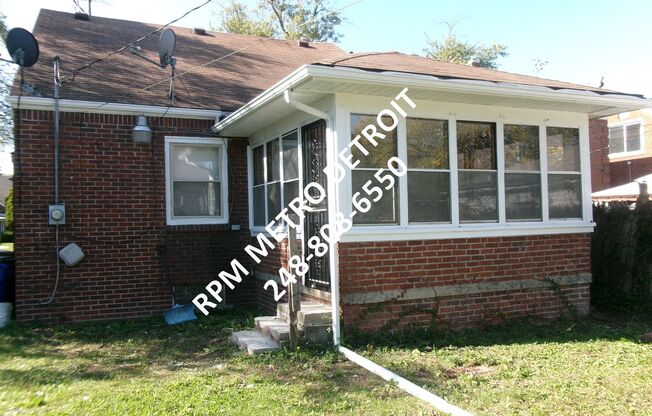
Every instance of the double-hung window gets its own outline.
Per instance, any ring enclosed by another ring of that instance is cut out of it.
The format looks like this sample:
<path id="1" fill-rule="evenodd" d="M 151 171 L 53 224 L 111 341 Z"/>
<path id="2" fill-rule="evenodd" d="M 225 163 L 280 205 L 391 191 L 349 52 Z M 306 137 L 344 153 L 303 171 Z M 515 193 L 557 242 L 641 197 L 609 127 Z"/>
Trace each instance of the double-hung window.
<path id="1" fill-rule="evenodd" d="M 267 142 L 252 149 L 252 185 L 253 225 L 262 227 L 266 225 L 276 217 L 281 210 L 285 206 L 293 199 L 299 195 L 300 184 L 299 167 L 299 149 L 298 132 L 295 130 Z"/>
<path id="2" fill-rule="evenodd" d="M 498 222 L 497 161 L 496 138 L 496 124 L 488 122 L 457 121 L 457 148 L 459 195 L 459 214 L 460 222 Z"/>
<path id="3" fill-rule="evenodd" d="M 167 223 L 171 225 L 192 224 L 215 224 L 228 222 L 228 184 L 226 147 L 222 141 L 209 138 L 189 138 L 165 137 L 166 172 Z"/>
<path id="4" fill-rule="evenodd" d="M 447 223 L 451 221 L 449 144 L 448 131 L 448 121 L 444 120 L 413 118 L 406 118 L 407 157 L 408 215 L 409 223 Z"/>
<path id="5" fill-rule="evenodd" d="M 505 198 L 506 221 L 541 221 L 542 217 L 541 200 L 541 183 L 539 137 L 539 126 L 515 125 L 505 124 L 504 128 Z"/>
<path id="6" fill-rule="evenodd" d="M 575 128 L 547 127 L 547 138 L 548 181 L 549 219 L 577 219 L 582 218 L 582 184 L 580 166 L 579 130 Z"/>
<path id="7" fill-rule="evenodd" d="M 380 168 L 386 168 L 388 160 L 392 157 L 397 156 L 397 139 L 396 128 L 390 132 L 383 132 L 385 138 L 377 140 L 378 146 L 365 146 L 366 155 L 358 147 L 353 147 L 351 151 L 354 160 L 361 161 L 352 172 L 352 182 L 353 194 L 359 192 L 366 196 L 366 189 L 372 189 L 371 186 L 377 186 L 378 182 L 374 175 Z M 355 225 L 370 224 L 381 224 L 385 225 L 398 224 L 399 218 L 399 195 L 398 178 L 394 177 L 395 186 L 383 192 L 380 199 L 372 203 L 371 209 L 365 213 L 360 212 L 354 217 L 353 221 Z M 358 135 L 362 134 L 362 128 L 375 122 L 375 117 L 368 115 L 353 115 L 351 117 L 351 133 L 352 139 Z M 391 119 L 387 116 L 384 120 L 386 125 L 392 125 Z"/>
<path id="8" fill-rule="evenodd" d="M 640 121 L 635 123 L 610 127 L 609 128 L 609 154 L 612 155 L 622 153 L 628 153 L 640 151 L 642 150 L 641 136 L 641 125 Z"/>

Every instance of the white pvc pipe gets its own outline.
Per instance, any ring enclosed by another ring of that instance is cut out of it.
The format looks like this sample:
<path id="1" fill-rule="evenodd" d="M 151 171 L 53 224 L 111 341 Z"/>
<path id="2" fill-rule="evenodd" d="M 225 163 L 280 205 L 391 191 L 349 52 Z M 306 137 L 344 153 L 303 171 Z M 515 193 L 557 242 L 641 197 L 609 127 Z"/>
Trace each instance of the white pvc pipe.
<path id="1" fill-rule="evenodd" d="M 339 345 L 339 351 L 349 360 L 386 380 L 395 382 L 399 388 L 405 391 L 415 397 L 435 407 L 436 409 L 454 416 L 472 416 L 472 414 L 464 410 L 449 403 L 443 399 L 390 371 L 383 367 L 348 349 Z"/>

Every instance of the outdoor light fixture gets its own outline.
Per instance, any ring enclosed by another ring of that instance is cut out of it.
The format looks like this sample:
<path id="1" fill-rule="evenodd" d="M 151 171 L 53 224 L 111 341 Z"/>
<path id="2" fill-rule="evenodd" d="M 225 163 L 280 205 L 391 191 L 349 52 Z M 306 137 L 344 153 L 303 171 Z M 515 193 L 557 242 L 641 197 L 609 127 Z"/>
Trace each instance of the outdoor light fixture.
<path id="1" fill-rule="evenodd" d="M 151 143 L 152 131 L 148 126 L 147 119 L 144 115 L 137 116 L 137 121 L 136 125 L 133 129 L 132 134 L 132 139 L 134 143 Z"/>

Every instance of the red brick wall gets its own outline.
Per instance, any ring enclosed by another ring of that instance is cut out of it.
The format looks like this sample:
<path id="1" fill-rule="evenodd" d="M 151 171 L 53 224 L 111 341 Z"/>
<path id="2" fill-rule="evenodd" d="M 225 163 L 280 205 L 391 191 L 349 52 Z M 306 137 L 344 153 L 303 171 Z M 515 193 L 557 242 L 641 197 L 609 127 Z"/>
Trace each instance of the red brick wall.
<path id="1" fill-rule="evenodd" d="M 618 186 L 633 181 L 638 178 L 652 173 L 652 157 L 633 159 L 629 161 L 632 165 L 628 165 L 628 161 L 624 161 L 612 162 L 609 167 L 611 176 L 611 186 Z"/>
<path id="2" fill-rule="evenodd" d="M 611 186 L 610 165 L 608 155 L 609 151 L 608 146 L 608 125 L 607 120 L 599 119 L 594 119 L 589 121 L 590 158 L 592 191 L 594 192 L 610 188 Z"/>
<path id="3" fill-rule="evenodd" d="M 339 243 L 340 263 L 340 290 L 343 299 L 349 294 L 397 290 L 401 293 L 411 289 L 482 283 L 517 281 L 529 279 L 543 280 L 555 277 L 569 277 L 590 273 L 590 234 L 575 234 L 571 235 L 559 235 L 415 241 L 348 243 Z M 438 325 L 456 328 L 475 326 L 498 319 L 529 315 L 547 318 L 561 314 L 568 303 L 580 311 L 589 311 L 589 284 L 580 284 L 547 289 L 519 290 L 401 301 L 390 299 L 384 302 L 361 304 L 349 304 L 343 300 L 342 309 L 344 327 L 350 329 L 372 330 L 386 326 L 414 324 L 427 325 L 435 319 Z M 558 289 L 565 294 L 559 297 Z"/>
<path id="4" fill-rule="evenodd" d="M 170 289 L 165 283 L 163 271 L 157 256 L 157 247 L 165 245 L 174 285 L 202 285 L 215 278 L 220 269 L 234 257 L 243 255 L 241 249 L 249 242 L 247 195 L 246 142 L 229 141 L 231 222 L 242 226 L 241 231 L 231 231 L 227 225 L 197 226 L 166 226 L 165 214 L 164 136 L 210 136 L 211 121 L 168 118 L 148 118 L 154 132 L 152 144 L 133 144 L 130 132 L 136 121 L 134 116 L 70 113 L 62 113 L 60 155 L 60 200 L 66 204 L 67 224 L 60 227 L 61 248 L 72 241 L 81 246 L 87 257 L 71 269 L 63 265 L 58 293 L 52 305 L 42 305 L 38 302 L 48 297 L 55 280 L 54 227 L 47 224 L 47 206 L 53 202 L 53 124 L 51 112 L 22 110 L 20 124 L 20 136 L 16 142 L 15 206 L 16 266 L 16 313 L 19 320 L 61 321 L 133 317 L 159 314 L 171 305 Z M 226 295 L 228 303 L 250 303 L 254 301 L 253 280 L 247 280 L 235 291 Z"/>

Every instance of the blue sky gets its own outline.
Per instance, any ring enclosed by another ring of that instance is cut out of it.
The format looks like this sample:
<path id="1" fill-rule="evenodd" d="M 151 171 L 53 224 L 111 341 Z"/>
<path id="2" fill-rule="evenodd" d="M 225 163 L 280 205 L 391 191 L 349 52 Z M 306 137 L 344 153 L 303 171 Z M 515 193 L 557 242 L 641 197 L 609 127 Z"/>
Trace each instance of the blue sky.
<path id="1" fill-rule="evenodd" d="M 499 61 L 499 70 L 535 75 L 534 60 L 538 58 L 549 62 L 538 76 L 597 86 L 604 75 L 605 88 L 629 92 L 641 93 L 652 98 L 652 54 L 648 45 L 652 35 L 652 2 L 640 0 L 621 2 L 602 0 L 491 1 L 385 0 L 363 0 L 342 10 L 346 22 L 339 28 L 343 36 L 339 44 L 343 49 L 354 52 L 395 50 L 406 53 L 422 54 L 428 36 L 432 39 L 444 37 L 448 30 L 443 21 L 456 22 L 455 33 L 460 37 L 471 42 L 502 43 L 508 47 L 509 56 Z M 93 2 L 93 15 L 143 21 L 163 24 L 181 15 L 204 0 L 98 0 Z M 31 30 L 40 7 L 73 12 L 73 0 L 0 0 L 0 8 L 7 17 L 8 27 L 21 26 Z M 180 21 L 177 25 L 207 27 L 220 21 L 216 14 L 227 0 L 215 0 L 211 4 Z M 334 0 L 335 8 L 347 6 L 356 0 Z M 0 171 L 7 171 L 6 156 L 0 156 Z M 246 4 L 256 0 L 245 0 Z"/>

